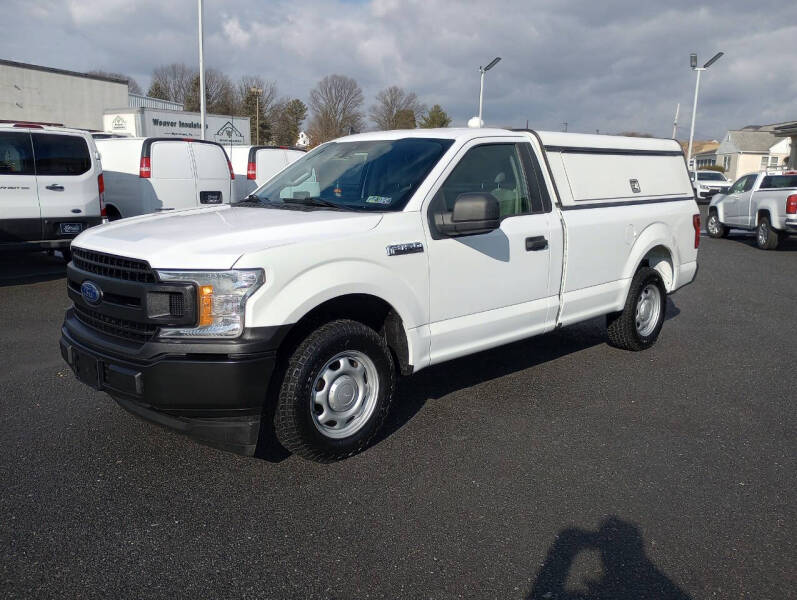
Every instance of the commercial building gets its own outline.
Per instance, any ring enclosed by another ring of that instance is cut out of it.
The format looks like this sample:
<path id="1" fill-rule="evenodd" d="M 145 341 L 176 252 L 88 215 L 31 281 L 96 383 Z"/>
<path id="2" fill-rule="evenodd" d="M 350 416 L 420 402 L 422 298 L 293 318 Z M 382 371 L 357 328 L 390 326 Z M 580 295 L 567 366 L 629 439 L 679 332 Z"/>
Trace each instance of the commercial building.
<path id="1" fill-rule="evenodd" d="M 200 114 L 191 112 L 143 108 L 118 108 L 104 111 L 103 120 L 103 130 L 110 133 L 135 136 L 158 137 L 201 138 Z M 207 114 L 205 139 L 228 145 L 251 145 L 250 118 Z"/>
<path id="2" fill-rule="evenodd" d="M 102 130 L 104 110 L 110 107 L 128 105 L 128 84 L 124 80 L 4 60 L 0 60 L 0 120 L 27 121 L 59 124 L 69 127 L 92 130 Z"/>

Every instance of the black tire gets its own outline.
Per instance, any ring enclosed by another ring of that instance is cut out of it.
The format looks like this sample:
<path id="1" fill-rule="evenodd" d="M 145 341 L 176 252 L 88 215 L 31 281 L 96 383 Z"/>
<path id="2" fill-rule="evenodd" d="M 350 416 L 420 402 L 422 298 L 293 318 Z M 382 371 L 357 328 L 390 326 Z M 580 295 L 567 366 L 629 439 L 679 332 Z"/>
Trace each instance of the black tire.
<path id="1" fill-rule="evenodd" d="M 106 214 L 109 222 L 118 220 L 122 218 L 120 212 L 113 206 L 108 206 L 106 209 Z"/>
<path id="2" fill-rule="evenodd" d="M 759 221 L 756 231 L 756 243 L 759 248 L 765 250 L 774 250 L 778 247 L 780 240 L 780 235 L 778 231 L 773 229 L 768 216 L 762 216 Z"/>
<path id="3" fill-rule="evenodd" d="M 295 349 L 289 359 L 285 368 L 274 415 L 274 429 L 280 443 L 288 450 L 304 458 L 320 462 L 329 462 L 346 458 L 360 452 L 366 448 L 380 429 L 389 411 L 396 383 L 396 373 L 392 355 L 384 339 L 372 329 L 361 323 L 350 320 L 336 320 L 323 325 L 307 336 Z M 323 385 L 318 378 L 333 358 L 346 351 L 360 353 L 370 360 L 378 381 L 378 389 L 370 416 L 363 418 L 357 430 L 347 437 L 334 438 L 322 432 L 323 425 L 317 424 L 318 406 L 314 400 L 314 386 Z"/>
<path id="4" fill-rule="evenodd" d="M 706 225 L 706 230 L 709 236 L 716 239 L 725 238 L 728 236 L 730 228 L 721 223 L 716 212 L 712 211 L 708 217 Z"/>
<path id="5" fill-rule="evenodd" d="M 618 348 L 633 351 L 640 351 L 648 348 L 655 344 L 660 332 L 666 316 L 666 289 L 658 272 L 654 269 L 642 266 L 637 272 L 632 280 L 628 296 L 623 311 L 607 315 L 607 331 L 609 344 Z M 648 286 L 655 286 L 659 290 L 658 303 L 658 316 L 650 330 L 641 332 L 637 325 L 637 306 L 641 296 Z"/>

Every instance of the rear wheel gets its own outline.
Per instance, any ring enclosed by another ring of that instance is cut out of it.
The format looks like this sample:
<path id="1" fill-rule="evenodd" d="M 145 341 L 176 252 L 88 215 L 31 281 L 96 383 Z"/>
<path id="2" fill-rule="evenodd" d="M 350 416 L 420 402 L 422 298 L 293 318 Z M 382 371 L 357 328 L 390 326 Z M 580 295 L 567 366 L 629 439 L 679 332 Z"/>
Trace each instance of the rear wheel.
<path id="1" fill-rule="evenodd" d="M 777 248 L 780 240 L 780 235 L 776 230 L 772 229 L 768 216 L 761 216 L 756 232 L 756 239 L 758 247 L 765 250 L 773 250 Z"/>
<path id="2" fill-rule="evenodd" d="M 618 348 L 634 351 L 644 350 L 650 347 L 656 342 L 665 318 L 666 306 L 666 290 L 659 274 L 656 270 L 648 267 L 642 267 L 637 272 L 632 281 L 624 309 L 620 312 L 607 315 L 607 331 L 609 343 Z"/>
<path id="3" fill-rule="evenodd" d="M 709 213 L 709 216 L 706 225 L 706 230 L 710 237 L 715 238 L 726 238 L 729 232 L 729 228 L 721 223 L 716 212 Z"/>
<path id="4" fill-rule="evenodd" d="M 302 341 L 290 357 L 281 386 L 274 419 L 275 432 L 281 444 L 288 450 L 305 458 L 321 462 L 343 459 L 365 449 L 381 427 L 388 412 L 395 387 L 395 369 L 391 353 L 383 338 L 372 329 L 361 323 L 349 320 L 336 320 L 321 326 Z"/>
<path id="5" fill-rule="evenodd" d="M 112 206 L 108 206 L 106 210 L 107 217 L 109 221 L 113 221 L 121 219 L 121 216 L 119 212 L 116 208 Z"/>

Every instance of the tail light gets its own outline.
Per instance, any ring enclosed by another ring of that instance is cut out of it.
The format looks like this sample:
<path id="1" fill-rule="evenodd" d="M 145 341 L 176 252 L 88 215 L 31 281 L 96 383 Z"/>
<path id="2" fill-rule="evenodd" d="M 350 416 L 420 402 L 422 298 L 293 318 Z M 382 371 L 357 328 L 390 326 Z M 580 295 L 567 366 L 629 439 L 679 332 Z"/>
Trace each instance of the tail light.
<path id="1" fill-rule="evenodd" d="M 230 175 L 230 179 L 234 181 L 235 177 L 232 165 L 230 160 L 228 159 L 227 161 Z"/>
<path id="2" fill-rule="evenodd" d="M 797 214 L 797 193 L 792 195 L 788 196 L 786 204 L 786 214 Z"/>
<path id="3" fill-rule="evenodd" d="M 693 214 L 693 224 L 695 236 L 694 241 L 694 247 L 696 250 L 699 246 L 700 240 L 700 235 L 701 221 L 700 214 Z"/>
<path id="4" fill-rule="evenodd" d="M 101 217 L 107 217 L 107 213 L 105 204 L 104 199 L 104 190 L 105 192 L 104 179 L 103 174 L 98 174 L 98 189 L 99 195 L 100 213 Z"/>
<path id="5" fill-rule="evenodd" d="M 150 157 L 141 157 L 140 161 L 140 165 L 139 178 L 151 178 L 151 168 Z"/>
<path id="6" fill-rule="evenodd" d="M 255 180 L 256 178 L 256 166 L 255 162 L 249 162 L 247 166 L 247 179 L 250 180 Z"/>

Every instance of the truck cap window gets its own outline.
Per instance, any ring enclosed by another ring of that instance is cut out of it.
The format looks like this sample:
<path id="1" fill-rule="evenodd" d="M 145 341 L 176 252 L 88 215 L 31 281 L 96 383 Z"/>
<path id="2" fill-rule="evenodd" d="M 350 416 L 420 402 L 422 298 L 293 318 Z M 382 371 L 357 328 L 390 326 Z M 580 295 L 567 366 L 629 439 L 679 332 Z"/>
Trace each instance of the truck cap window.
<path id="1" fill-rule="evenodd" d="M 797 175 L 773 175 L 771 176 L 767 176 L 763 178 L 760 188 L 793 188 L 797 187 Z"/>
<path id="2" fill-rule="evenodd" d="M 293 205 L 368 211 L 397 211 L 403 208 L 413 193 L 453 142 L 453 140 L 425 138 L 407 138 L 396 140 L 383 140 L 352 142 L 333 142 L 320 147 L 301 158 L 237 205 L 273 207 Z"/>

